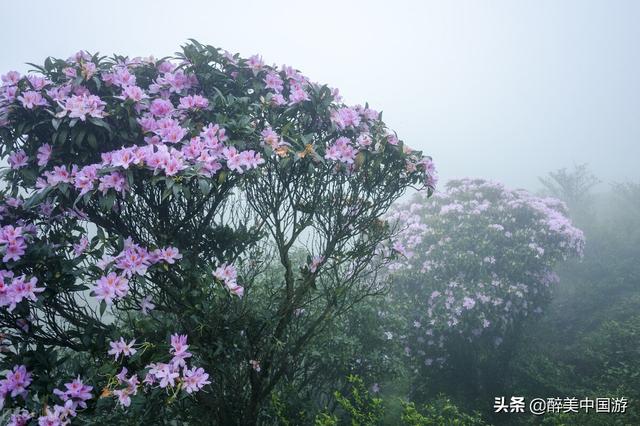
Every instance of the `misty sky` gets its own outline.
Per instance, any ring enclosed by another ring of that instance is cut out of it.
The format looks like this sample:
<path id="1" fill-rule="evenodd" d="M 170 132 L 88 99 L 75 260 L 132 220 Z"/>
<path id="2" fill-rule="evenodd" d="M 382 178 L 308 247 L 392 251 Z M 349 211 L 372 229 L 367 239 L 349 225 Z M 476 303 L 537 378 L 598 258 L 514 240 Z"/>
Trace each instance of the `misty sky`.
<path id="1" fill-rule="evenodd" d="M 640 133 L 640 1 L 344 1 L 106 1 L 28 1 L 4 3 L 0 20 L 0 74 L 12 69 L 26 72 L 25 62 L 42 62 L 46 56 L 66 57 L 80 49 L 137 56 L 173 54 L 189 37 L 247 56 L 259 52 L 268 63 L 293 65 L 314 80 L 339 88 L 348 104 L 369 102 L 409 145 L 433 156 L 443 179 L 466 176 L 493 178 L 513 186 L 538 187 L 536 177 L 555 169 L 587 162 L 603 181 L 640 180 L 638 168 Z"/>

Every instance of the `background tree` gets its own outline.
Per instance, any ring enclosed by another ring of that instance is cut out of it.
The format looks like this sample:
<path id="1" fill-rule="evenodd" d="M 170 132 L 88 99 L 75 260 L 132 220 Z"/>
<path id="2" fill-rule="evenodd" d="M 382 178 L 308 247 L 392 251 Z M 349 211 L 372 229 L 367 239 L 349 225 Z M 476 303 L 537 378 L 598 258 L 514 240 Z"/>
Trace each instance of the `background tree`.
<path id="1" fill-rule="evenodd" d="M 549 420 L 549 424 L 634 424 L 640 422 L 640 411 L 638 407 L 638 351 L 640 335 L 638 331 L 640 302 L 640 268 L 637 261 L 640 238 L 640 184 L 632 182 L 613 184 L 598 193 L 592 193 L 590 205 L 582 208 L 588 210 L 571 209 L 570 214 L 584 231 L 587 242 L 582 262 L 569 261 L 556 270 L 561 279 L 560 284 L 545 316 L 529 327 L 518 348 L 514 363 L 516 367 L 511 387 L 526 395 L 553 395 L 598 398 L 628 398 L 626 413 L 571 416 L 561 415 Z M 571 179 L 580 180 L 578 174 Z"/>
<path id="2" fill-rule="evenodd" d="M 593 190 L 601 181 L 592 173 L 587 164 L 574 165 L 573 169 L 564 168 L 551 172 L 547 176 L 538 178 L 543 185 L 542 194 L 556 198 L 566 203 L 572 215 L 573 220 L 581 221 L 583 218 L 575 216 L 578 212 L 585 216 L 584 220 L 594 213 L 592 208 L 593 204 Z"/>
<path id="3" fill-rule="evenodd" d="M 401 256 L 391 268 L 397 270 L 391 287 L 397 306 L 403 307 L 406 320 L 406 349 L 413 361 L 413 397 L 423 402 L 443 391 L 464 405 L 483 409 L 491 395 L 501 395 L 509 378 L 510 365 L 527 317 L 541 313 L 550 300 L 551 290 L 558 281 L 553 269 L 558 262 L 582 254 L 584 241 L 582 232 L 573 226 L 567 217 L 563 202 L 549 198 L 538 198 L 522 190 L 509 190 L 501 184 L 480 179 L 463 179 L 447 182 L 445 190 L 428 203 L 418 195 L 410 202 L 397 208 L 390 218 L 398 221 L 403 230 L 393 247 Z"/>

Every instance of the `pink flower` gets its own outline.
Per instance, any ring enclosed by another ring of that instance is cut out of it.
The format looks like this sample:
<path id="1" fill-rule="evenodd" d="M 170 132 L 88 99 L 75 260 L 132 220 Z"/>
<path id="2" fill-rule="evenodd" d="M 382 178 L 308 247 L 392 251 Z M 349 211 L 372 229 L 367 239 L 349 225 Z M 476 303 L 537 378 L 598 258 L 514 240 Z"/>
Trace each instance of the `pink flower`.
<path id="1" fill-rule="evenodd" d="M 179 252 L 177 248 L 173 247 L 167 247 L 162 249 L 161 249 L 159 254 L 159 258 L 169 264 L 174 264 L 176 259 L 177 260 L 178 260 L 182 258 L 182 256 Z"/>
<path id="2" fill-rule="evenodd" d="M 136 395 L 138 391 L 139 380 L 136 374 L 133 374 L 130 378 L 126 378 L 127 370 L 124 366 L 120 373 L 116 376 L 120 385 L 124 384 L 127 386 L 123 389 L 114 390 L 114 395 L 118 396 L 118 401 L 122 406 L 126 407 L 130 406 L 131 400 L 130 395 Z"/>
<path id="3" fill-rule="evenodd" d="M 231 293 L 236 295 L 241 298 L 244 294 L 244 287 L 237 284 L 237 273 L 236 268 L 231 265 L 224 263 L 213 272 L 214 277 L 224 282 L 224 283 L 227 288 Z"/>
<path id="4" fill-rule="evenodd" d="M 114 85 L 119 86 L 124 89 L 128 86 L 136 85 L 136 80 L 135 76 L 130 73 L 126 67 L 120 65 L 111 73 L 102 73 L 101 77 L 106 86 Z"/>
<path id="5" fill-rule="evenodd" d="M 85 80 L 89 80 L 95 73 L 96 71 L 96 65 L 92 62 L 82 62 L 81 65 L 81 73 Z"/>
<path id="6" fill-rule="evenodd" d="M 75 182 L 74 184 L 75 188 L 80 190 L 79 195 L 83 195 L 89 191 L 93 190 L 94 183 L 97 178 L 97 173 L 98 167 L 95 165 L 90 165 L 82 168 L 76 175 Z"/>
<path id="7" fill-rule="evenodd" d="M 14 152 L 10 155 L 8 160 L 11 168 L 15 170 L 27 166 L 29 158 L 26 154 L 24 150 L 18 150 L 20 151 Z"/>
<path id="8" fill-rule="evenodd" d="M 171 115 L 174 109 L 173 104 L 169 100 L 163 99 L 155 99 L 151 104 L 149 109 L 152 114 L 157 117 L 165 117 Z"/>
<path id="9" fill-rule="evenodd" d="M 26 399 L 27 393 L 27 389 L 32 381 L 31 373 L 27 371 L 26 367 L 23 365 L 14 365 L 13 370 L 6 372 L 6 378 L 0 381 L 0 388 L 3 395 L 9 394 L 13 398 L 20 396 Z"/>
<path id="10" fill-rule="evenodd" d="M 60 183 L 73 183 L 73 177 L 71 173 L 63 166 L 54 166 L 54 171 L 45 172 L 43 175 L 46 177 L 48 186 L 54 186 Z"/>
<path id="11" fill-rule="evenodd" d="M 197 82 L 194 75 L 187 75 L 181 70 L 166 73 L 161 77 L 156 80 L 156 87 L 154 90 L 158 91 L 162 88 L 168 88 L 168 92 L 179 93 L 189 89 Z M 151 87 L 150 85 L 150 91 L 153 91 Z"/>
<path id="12" fill-rule="evenodd" d="M 35 107 L 48 105 L 48 103 L 42 96 L 39 92 L 33 91 L 25 91 L 22 95 L 17 97 L 17 98 L 22 104 L 24 108 L 29 109 L 34 109 Z"/>
<path id="13" fill-rule="evenodd" d="M 134 339 L 127 344 L 123 338 L 121 337 L 119 341 L 109 343 L 111 348 L 108 352 L 109 355 L 114 355 L 116 362 L 121 354 L 123 357 L 129 357 L 135 354 L 138 351 L 133 347 L 137 341 Z"/>
<path id="14" fill-rule="evenodd" d="M 13 414 L 12 415 L 7 426 L 26 426 L 32 418 L 32 416 L 26 409 L 21 409 L 21 410 Z"/>
<path id="15" fill-rule="evenodd" d="M 372 145 L 372 139 L 370 135 L 365 133 L 362 133 L 356 140 L 357 144 L 362 147 L 368 147 Z"/>
<path id="16" fill-rule="evenodd" d="M 271 127 L 267 127 L 261 132 L 262 142 L 269 146 L 273 149 L 277 148 L 283 144 L 281 137 L 274 131 L 273 131 Z"/>
<path id="17" fill-rule="evenodd" d="M 7 225 L 0 228 L 0 244 L 10 244 L 15 243 L 23 239 L 23 227 L 15 227 L 11 225 Z"/>
<path id="18" fill-rule="evenodd" d="M 317 270 L 317 269 L 324 260 L 324 256 L 314 256 L 309 267 L 309 269 L 311 273 L 315 273 Z"/>
<path id="19" fill-rule="evenodd" d="M 11 103 L 15 101 L 17 96 L 18 90 L 17 86 L 0 86 L 0 99 L 1 99 L 7 103 Z M 7 112 L 6 106 L 5 104 L 2 108 L 5 113 Z"/>
<path id="20" fill-rule="evenodd" d="M 328 148 L 325 154 L 325 158 L 331 160 L 340 161 L 346 164 L 353 164 L 357 151 L 352 147 L 351 142 L 348 138 L 344 137 L 339 137 L 332 146 Z"/>
<path id="21" fill-rule="evenodd" d="M 230 292 L 230 293 L 234 294 L 240 298 L 242 298 L 244 294 L 244 287 L 234 283 L 225 282 L 226 287 L 227 287 Z"/>
<path id="22" fill-rule="evenodd" d="M 264 80 L 266 88 L 271 89 L 276 93 L 280 93 L 283 89 L 283 81 L 277 73 L 273 72 L 268 72 Z"/>
<path id="23" fill-rule="evenodd" d="M 203 368 L 192 368 L 194 369 L 183 368 L 183 375 L 182 379 L 185 391 L 190 394 L 196 392 L 200 390 L 206 385 L 211 383 L 208 379 L 209 375 L 205 372 Z"/>
<path id="24" fill-rule="evenodd" d="M 266 161 L 261 157 L 260 153 L 257 153 L 253 150 L 246 150 L 239 153 L 240 161 L 240 165 L 244 167 L 248 170 L 257 168 L 261 164 L 262 164 Z"/>
<path id="25" fill-rule="evenodd" d="M 98 190 L 100 190 L 104 196 L 109 189 L 114 189 L 115 191 L 124 193 L 126 188 L 126 182 L 124 177 L 121 173 L 117 172 L 112 172 L 109 174 L 101 177 L 99 180 Z"/>
<path id="26" fill-rule="evenodd" d="M 27 79 L 34 90 L 41 90 L 46 86 L 52 83 L 51 82 L 51 81 L 41 76 L 31 74 L 27 76 Z"/>
<path id="27" fill-rule="evenodd" d="M 51 145 L 47 143 L 44 144 L 38 148 L 37 155 L 37 162 L 38 166 L 46 166 L 50 158 L 52 151 Z"/>
<path id="28" fill-rule="evenodd" d="M 180 102 L 179 109 L 204 109 L 208 107 L 209 103 L 207 99 L 199 95 L 192 95 L 180 98 Z"/>
<path id="29" fill-rule="evenodd" d="M 309 94 L 304 90 L 300 84 L 292 84 L 291 91 L 289 95 L 289 104 L 292 105 L 305 101 L 309 100 Z"/>
<path id="30" fill-rule="evenodd" d="M 88 240 L 86 236 L 83 236 L 78 244 L 73 244 L 73 249 L 75 256 L 79 256 L 85 251 L 88 246 L 89 241 Z"/>
<path id="31" fill-rule="evenodd" d="M 2 82 L 2 86 L 9 86 L 16 85 L 19 81 L 21 77 L 20 73 L 16 71 L 10 71 L 5 74 L 0 77 L 0 78 Z"/>
<path id="32" fill-rule="evenodd" d="M 86 401 L 93 397 L 91 393 L 90 393 L 93 388 L 92 386 L 86 385 L 81 381 L 80 376 L 71 382 L 65 384 L 66 390 L 62 391 L 58 389 L 54 389 L 53 393 L 60 397 L 64 401 L 72 400 L 74 411 L 77 407 L 86 408 L 87 406 Z"/>
<path id="33" fill-rule="evenodd" d="M 146 133 L 154 131 L 157 127 L 157 123 L 153 116 L 147 114 L 143 117 L 139 118 L 136 120 L 141 127 L 143 132 Z"/>
<path id="34" fill-rule="evenodd" d="M 157 363 L 159 364 L 150 364 L 150 368 L 149 373 L 151 375 L 152 379 L 159 380 L 159 386 L 162 388 L 171 387 L 175 386 L 175 379 L 179 377 L 178 371 L 176 371 L 176 367 L 172 364 Z"/>
<path id="35" fill-rule="evenodd" d="M 264 61 L 263 61 L 262 57 L 256 54 L 256 55 L 251 56 L 247 61 L 247 66 L 253 70 L 255 72 L 261 70 L 264 65 Z"/>
<path id="36" fill-rule="evenodd" d="M 93 289 L 92 289 L 95 296 L 98 300 L 104 300 L 109 306 L 114 299 L 125 297 L 128 292 L 128 280 L 123 277 L 118 276 L 116 273 L 112 272 L 105 276 L 101 277 L 96 283 Z"/>
<path id="37" fill-rule="evenodd" d="M 128 169 L 130 164 L 135 163 L 136 159 L 133 148 L 122 148 L 112 153 L 111 158 L 111 165 L 115 167 L 121 167 L 126 170 Z"/>
<path id="38" fill-rule="evenodd" d="M 173 356 L 173 357 L 170 363 L 176 367 L 182 367 L 186 366 L 185 358 L 189 358 L 193 355 L 187 351 L 190 346 L 186 344 L 187 342 L 187 335 L 183 335 L 173 334 L 171 337 L 171 348 L 170 352 Z"/>
<path id="39" fill-rule="evenodd" d="M 115 265 L 117 269 L 121 269 L 128 278 L 135 274 L 144 275 L 151 264 L 151 257 L 147 250 L 137 245 L 133 244 L 129 247 L 126 247 L 124 251 L 117 256 Z"/>
<path id="40" fill-rule="evenodd" d="M 235 282 L 237 278 L 237 270 L 233 265 L 229 265 L 224 262 L 221 266 L 216 269 L 213 273 L 214 277 L 222 281 L 227 282 Z"/>
<path id="41" fill-rule="evenodd" d="M 187 166 L 182 159 L 172 155 L 166 163 L 163 168 L 164 173 L 168 176 L 176 175 L 179 171 L 184 170 Z"/>
<path id="42" fill-rule="evenodd" d="M 227 166 L 230 170 L 240 172 L 238 173 L 243 173 L 242 165 L 241 162 L 241 158 L 238 153 L 237 149 L 234 147 L 230 147 L 224 149 L 223 153 L 226 161 Z"/>
<path id="43" fill-rule="evenodd" d="M 183 140 L 187 133 L 186 129 L 180 126 L 175 126 L 168 129 L 164 132 L 162 141 L 168 143 L 177 143 Z"/>
<path id="44" fill-rule="evenodd" d="M 24 202 L 21 198 L 13 197 L 7 197 L 5 200 L 6 205 L 7 205 L 14 208 L 18 208 L 22 206 Z"/>
<path id="45" fill-rule="evenodd" d="M 2 260 L 5 263 L 11 260 L 15 261 L 19 261 L 25 253 L 26 245 L 23 239 L 19 239 L 15 241 L 8 243 L 5 247 L 5 253 Z"/>
<path id="46" fill-rule="evenodd" d="M 6 293 L 6 300 L 4 297 L 1 304 L 9 304 L 8 311 L 13 311 L 18 303 L 26 299 L 26 300 L 37 301 L 36 293 L 43 292 L 45 289 L 41 287 L 36 287 L 37 282 L 37 278 L 33 277 L 27 282 L 25 275 L 13 279 L 11 284 Z"/>
<path id="47" fill-rule="evenodd" d="M 271 104 L 275 106 L 282 106 L 287 104 L 287 102 L 283 95 L 279 93 L 277 93 L 271 97 Z"/>
<path id="48" fill-rule="evenodd" d="M 139 87 L 134 85 L 130 85 L 124 87 L 122 95 L 118 97 L 124 100 L 130 99 L 135 102 L 139 102 L 144 99 L 148 98 L 145 92 Z"/>
<path id="49" fill-rule="evenodd" d="M 306 77 L 305 77 L 299 72 L 290 66 L 284 65 L 281 67 L 285 74 L 287 79 L 291 80 L 291 81 L 300 83 L 301 82 L 306 81 Z"/>
<path id="50" fill-rule="evenodd" d="M 63 109 L 60 113 L 57 114 L 58 117 L 63 117 L 67 115 L 71 118 L 78 118 L 82 121 L 85 121 L 87 116 L 95 118 L 100 118 L 104 117 L 104 110 L 106 103 L 101 100 L 98 96 L 83 94 L 81 95 L 74 95 L 66 99 L 60 104 Z"/>
<path id="51" fill-rule="evenodd" d="M 75 79 L 77 76 L 77 71 L 75 68 L 71 67 L 67 67 L 62 70 L 65 76 L 71 79 Z"/>
<path id="52" fill-rule="evenodd" d="M 69 95 L 71 93 L 72 87 L 71 85 L 63 85 L 65 86 L 53 87 L 46 90 L 47 95 L 55 101 L 60 102 L 64 101 Z"/>
<path id="53" fill-rule="evenodd" d="M 468 297 L 464 297 L 463 302 L 463 307 L 468 310 L 473 308 L 474 307 L 476 303 L 474 299 Z"/>
<path id="54" fill-rule="evenodd" d="M 148 295 L 141 300 L 140 305 L 141 310 L 144 315 L 148 315 L 149 311 L 154 310 L 155 306 L 152 302 L 152 296 Z"/>
<path id="55" fill-rule="evenodd" d="M 358 127 L 360 123 L 360 114 L 354 109 L 345 107 L 339 109 L 333 113 L 331 119 L 334 123 L 339 129 L 344 129 L 348 127 Z"/>
<path id="56" fill-rule="evenodd" d="M 159 63 L 157 67 L 159 72 L 162 73 L 166 73 L 171 72 L 175 69 L 175 65 L 168 61 L 164 61 L 160 63 Z"/>
<path id="57" fill-rule="evenodd" d="M 402 255 L 406 257 L 407 257 L 407 251 L 403 244 L 399 241 L 395 241 L 392 248 L 393 248 L 393 250 Z"/>

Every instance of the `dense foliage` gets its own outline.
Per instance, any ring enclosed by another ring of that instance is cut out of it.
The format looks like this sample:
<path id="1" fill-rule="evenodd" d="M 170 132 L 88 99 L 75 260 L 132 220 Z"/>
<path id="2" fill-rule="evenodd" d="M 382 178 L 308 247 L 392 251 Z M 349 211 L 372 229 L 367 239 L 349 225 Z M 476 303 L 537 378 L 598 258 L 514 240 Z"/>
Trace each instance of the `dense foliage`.
<path id="1" fill-rule="evenodd" d="M 193 41 L 174 58 L 106 58 L 81 52 L 66 60 L 48 58 L 35 75 L 4 74 L 0 91 L 0 154 L 6 161 L 1 209 L 0 325 L 4 337 L 2 367 L 7 369 L 0 391 L 5 409 L 13 413 L 12 424 L 22 424 L 32 418 L 42 424 L 65 424 L 72 420 L 114 424 L 210 421 L 222 424 L 252 424 L 266 417 L 265 403 L 279 386 L 298 386 L 297 375 L 302 365 L 313 370 L 314 358 L 307 347 L 342 314 L 368 296 L 380 292 L 378 273 L 394 255 L 383 246 L 397 232 L 380 219 L 408 187 L 432 189 L 436 179 L 430 159 L 411 149 L 386 128 L 379 113 L 368 107 L 342 105 L 337 90 L 313 82 L 292 67 L 267 66 L 258 55 L 245 59 Z"/>

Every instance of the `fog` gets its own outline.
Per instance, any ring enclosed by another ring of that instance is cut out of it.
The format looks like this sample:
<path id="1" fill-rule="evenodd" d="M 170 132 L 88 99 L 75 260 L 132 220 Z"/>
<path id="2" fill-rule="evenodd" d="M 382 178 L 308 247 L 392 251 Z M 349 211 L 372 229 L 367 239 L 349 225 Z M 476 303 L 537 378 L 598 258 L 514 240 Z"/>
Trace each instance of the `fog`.
<path id="1" fill-rule="evenodd" d="M 248 56 L 259 52 L 267 63 L 291 64 L 314 80 L 339 88 L 349 104 L 368 102 L 384 112 L 383 119 L 411 146 L 433 156 L 443 179 L 474 176 L 499 180 L 511 186 L 538 188 L 537 177 L 555 169 L 586 163 L 603 182 L 637 180 L 638 141 L 640 134 L 640 53 L 637 48 L 640 32 L 640 3 L 629 1 L 551 1 L 363 2 L 327 1 L 319 3 L 292 1 L 197 2 L 115 1 L 105 3 L 28 1 L 5 5 L 0 21 L 0 32 L 3 42 L 0 71 L 29 69 L 25 62 L 41 63 L 46 56 L 66 57 L 81 49 L 138 56 L 171 54 L 190 38 Z"/>
<path id="2" fill-rule="evenodd" d="M 105 105 L 91 96 L 63 97 L 57 120 L 51 120 L 24 82 L 0 87 L 0 101 L 14 89 L 24 95 L 7 116 L 1 105 L 0 196 L 0 397 L 0 424 L 40 413 L 66 420 L 78 415 L 83 424 L 302 424 L 327 425 L 350 424 L 581 425 L 640 424 L 640 174 L 637 166 L 640 155 L 640 2 L 571 0 L 363 1 L 38 1 L 5 2 L 0 18 L 0 76 L 13 69 L 25 73 L 48 57 L 67 58 L 79 51 L 159 58 L 172 55 L 191 38 L 247 57 L 259 53 L 267 64 L 294 66 L 314 81 L 339 89 L 347 105 L 369 104 L 407 145 L 433 157 L 442 183 L 431 198 L 404 189 L 425 177 L 426 162 L 398 154 L 391 140 L 372 152 L 335 153 L 341 138 L 317 151 L 327 159 L 322 168 L 304 134 L 319 122 L 336 135 L 383 139 L 375 125 L 316 120 L 336 112 L 318 97 L 287 110 L 268 106 L 276 92 L 259 91 L 265 73 L 225 64 L 219 77 L 196 66 L 192 76 L 220 91 L 208 99 L 180 90 L 168 100 L 147 81 L 156 64 L 134 68 L 140 87 L 127 87 L 121 97 L 105 73 L 92 81 L 84 62 L 73 63 Z M 128 149 L 141 135 L 163 137 L 156 149 Z M 225 130 L 202 125 L 212 120 L 230 130 L 232 148 L 218 152 Z M 156 83 L 179 75 L 158 62 Z M 296 106 L 296 85 L 287 78 L 286 101 Z M 236 139 L 261 131 L 260 147 Z M 182 132 L 201 132 L 189 147 Z M 79 113 L 72 104 L 80 97 L 86 104 Z M 265 172 L 247 172 L 263 163 Z M 549 405 L 534 412 L 537 400 Z"/>

